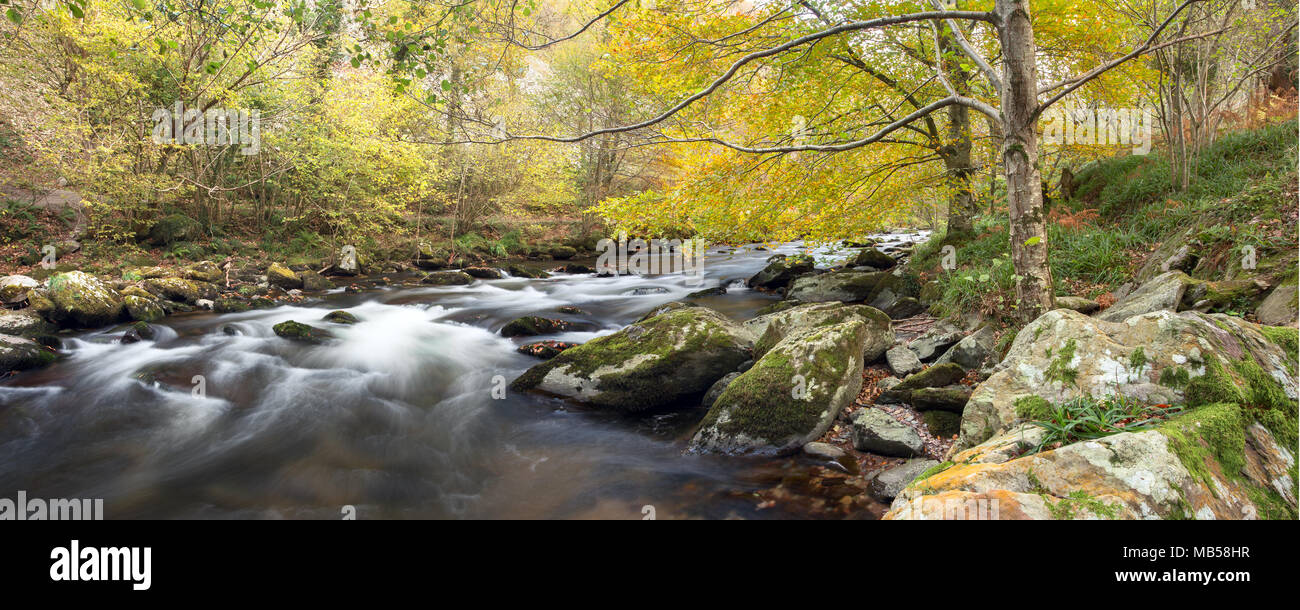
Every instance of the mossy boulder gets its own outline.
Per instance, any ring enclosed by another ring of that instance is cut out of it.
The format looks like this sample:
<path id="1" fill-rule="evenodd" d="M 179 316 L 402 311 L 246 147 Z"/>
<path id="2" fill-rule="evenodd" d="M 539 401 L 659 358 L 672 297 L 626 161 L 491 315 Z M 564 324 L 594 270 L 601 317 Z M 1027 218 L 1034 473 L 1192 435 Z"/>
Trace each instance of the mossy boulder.
<path id="1" fill-rule="evenodd" d="M 120 295 L 93 276 L 79 271 L 73 271 L 54 275 L 49 279 L 48 295 L 54 306 L 54 318 L 67 324 L 90 328 L 112 324 L 121 320 L 126 312 Z"/>
<path id="2" fill-rule="evenodd" d="M 129 317 L 133 320 L 145 322 L 153 322 L 161 319 L 165 317 L 166 313 L 158 301 L 150 297 L 144 297 L 132 294 L 123 297 L 124 304 L 127 310 Z"/>
<path id="3" fill-rule="evenodd" d="M 703 307 L 683 307 L 639 321 L 615 333 L 597 338 L 563 352 L 554 358 L 531 368 L 511 384 L 513 391 L 539 390 L 595 406 L 626 412 L 635 412 L 672 407 L 690 407 L 717 380 L 749 358 L 751 344 L 746 335 L 735 323 L 717 312 Z"/>
<path id="4" fill-rule="evenodd" d="M 209 261 L 203 261 L 189 266 L 184 269 L 182 274 L 184 278 L 213 284 L 224 282 L 225 278 L 225 272 L 214 263 Z"/>
<path id="5" fill-rule="evenodd" d="M 888 255 L 881 252 L 873 247 L 869 247 L 860 251 L 851 261 L 852 265 L 857 266 L 869 266 L 879 270 L 890 269 L 896 265 L 896 260 Z"/>
<path id="6" fill-rule="evenodd" d="M 169 300 L 190 304 L 194 303 L 201 298 L 206 298 L 216 291 L 210 288 L 201 287 L 197 282 L 180 278 L 172 277 L 170 278 L 159 278 L 144 280 L 141 284 L 144 290 L 154 296 Z"/>
<path id="7" fill-rule="evenodd" d="M 286 290 L 295 289 L 301 289 L 303 286 L 303 280 L 293 271 L 287 267 L 278 263 L 272 263 L 266 271 L 267 280 L 269 284 Z"/>
<path id="8" fill-rule="evenodd" d="M 937 410 L 922 412 L 922 418 L 927 430 L 934 438 L 951 438 L 959 435 L 961 418 L 960 414 L 948 411 Z"/>
<path id="9" fill-rule="evenodd" d="M 303 283 L 303 290 L 315 292 L 330 290 L 336 288 L 331 281 L 315 271 L 309 269 L 297 273 Z"/>
<path id="10" fill-rule="evenodd" d="M 245 298 L 229 297 L 223 297 L 215 300 L 213 310 L 218 313 L 240 313 L 256 309 L 267 309 L 276 307 L 278 304 L 274 301 L 270 299 L 262 297 Z"/>
<path id="11" fill-rule="evenodd" d="M 1094 300 L 1076 296 L 1070 296 L 1058 296 L 1054 298 L 1056 308 L 1069 309 L 1086 315 L 1094 313 L 1100 309 L 1100 304 Z"/>
<path id="12" fill-rule="evenodd" d="M 539 316 L 525 316 L 511 321 L 500 330 L 500 334 L 504 337 L 531 336 L 561 332 L 569 328 L 571 324 L 564 320 L 544 318 Z"/>
<path id="13" fill-rule="evenodd" d="M 327 330 L 290 320 L 273 325 L 273 330 L 277 336 L 294 341 L 312 344 L 321 344 L 333 338 L 333 334 Z"/>
<path id="14" fill-rule="evenodd" d="M 955 384 L 939 387 L 930 387 L 918 388 L 911 391 L 910 404 L 919 411 L 941 410 L 959 414 L 961 413 L 972 392 L 972 388 L 959 384 Z"/>
<path id="15" fill-rule="evenodd" d="M 419 282 L 422 284 L 438 286 L 461 285 L 468 285 L 474 281 L 472 277 L 462 272 L 453 271 L 447 272 L 436 272 L 425 275 Z"/>
<path id="16" fill-rule="evenodd" d="M 577 250 L 570 246 L 559 245 L 551 248 L 550 253 L 552 257 L 558 260 L 567 260 L 577 256 Z"/>
<path id="17" fill-rule="evenodd" d="M 912 398 L 912 391 L 924 388 L 934 388 L 953 385 L 965 376 L 966 372 L 960 365 L 953 363 L 944 363 L 935 365 L 907 376 L 898 384 L 882 393 L 883 399 L 890 402 L 910 402 Z"/>
<path id="18" fill-rule="evenodd" d="M 24 337 L 32 337 L 57 332 L 57 327 L 47 321 L 39 314 L 29 307 L 19 310 L 0 309 L 0 334 L 5 335 Z"/>
<path id="19" fill-rule="evenodd" d="M 845 302 L 870 302 L 878 296 L 883 282 L 893 276 L 887 271 L 874 272 L 843 271 L 839 272 L 800 276 L 791 283 L 786 295 L 788 299 L 807 303 L 836 301 Z"/>
<path id="20" fill-rule="evenodd" d="M 779 255 L 770 258 L 767 266 L 748 280 L 747 285 L 752 288 L 770 290 L 785 288 L 798 276 L 814 271 L 815 263 L 812 257 L 804 255 L 786 256 Z"/>
<path id="21" fill-rule="evenodd" d="M 867 324 L 867 338 L 864 344 L 863 363 L 869 363 L 879 359 L 896 340 L 889 317 L 879 310 L 863 305 L 846 305 L 836 302 L 801 305 L 747 321 L 743 326 L 755 336 L 755 356 L 760 357 L 786 337 L 794 333 L 821 326 L 828 326 L 851 320 L 859 320 Z"/>
<path id="22" fill-rule="evenodd" d="M 147 239 L 153 246 L 165 246 L 180 242 L 194 241 L 202 235 L 202 226 L 198 221 L 181 214 L 174 214 L 163 217 L 148 230 Z"/>
<path id="23" fill-rule="evenodd" d="M 1292 519 L 1296 518 L 1295 444 L 1255 421 L 1234 403 L 1203 404 L 1151 430 L 1121 433 L 1033 454 L 1033 449 L 1043 436 L 1040 427 L 1024 424 L 950 456 L 947 468 L 911 482 L 895 499 L 884 519 L 980 518 L 985 519 Z"/>
<path id="24" fill-rule="evenodd" d="M 1008 429 L 1020 419 L 1015 403 L 1025 396 L 1038 396 L 1052 404 L 1083 396 L 1121 395 L 1147 403 L 1194 404 L 1217 402 L 1265 403 L 1284 406 L 1296 403 L 1296 329 L 1255 325 L 1232 316 L 1186 311 L 1178 313 L 1164 310 L 1128 318 L 1122 323 L 1108 322 L 1060 308 L 1044 314 L 1019 331 L 1002 361 L 992 368 L 993 374 L 976 388 L 964 410 L 959 448 L 969 448 Z"/>
<path id="25" fill-rule="evenodd" d="M 885 456 L 904 457 L 911 457 L 923 454 L 924 444 L 918 433 L 912 428 L 881 409 L 866 407 L 854 412 L 852 420 L 852 436 L 854 447 L 859 450 Z"/>
<path id="26" fill-rule="evenodd" d="M 4 334 L 0 334 L 0 372 L 24 370 L 42 367 L 54 362 L 58 356 L 56 352 L 28 338 Z"/>
<path id="27" fill-rule="evenodd" d="M 347 311 L 341 310 L 336 310 L 328 313 L 321 319 L 324 321 L 338 324 L 351 325 L 361 322 L 355 315 Z"/>
<path id="28" fill-rule="evenodd" d="M 704 453 L 785 455 L 798 451 L 803 445 L 820 437 L 843 409 L 855 399 L 862 386 L 863 348 L 873 332 L 866 321 L 852 317 L 841 322 L 804 327 L 790 332 L 768 350 L 747 370 L 730 382 L 712 405 L 690 443 L 689 450 Z"/>
<path id="29" fill-rule="evenodd" d="M 549 273 L 543 270 L 535 269 L 519 264 L 512 264 L 507 267 L 507 271 L 512 277 L 532 278 L 537 279 L 550 277 Z"/>

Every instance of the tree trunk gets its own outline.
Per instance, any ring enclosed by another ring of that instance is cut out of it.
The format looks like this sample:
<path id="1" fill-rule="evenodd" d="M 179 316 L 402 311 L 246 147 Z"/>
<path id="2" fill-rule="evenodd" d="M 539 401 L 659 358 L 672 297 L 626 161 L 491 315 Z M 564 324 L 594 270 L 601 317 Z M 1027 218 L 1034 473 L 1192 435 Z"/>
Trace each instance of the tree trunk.
<path id="1" fill-rule="evenodd" d="M 971 134 L 969 108 L 962 105 L 948 106 L 948 132 L 941 153 L 945 166 L 945 173 L 949 196 L 946 242 L 950 243 L 967 240 L 973 233 L 973 222 L 976 212 L 971 187 L 971 179 L 974 172 L 971 160 L 972 138 Z M 968 95 L 970 74 L 964 70 L 956 59 L 948 59 L 945 64 L 955 90 L 964 95 Z M 938 41 L 945 56 L 955 58 L 960 51 L 955 48 L 951 34 L 946 31 Z"/>
<path id="2" fill-rule="evenodd" d="M 1016 275 L 1017 317 L 1026 323 L 1053 307 L 1052 279 L 1048 258 L 1048 244 L 1045 226 L 1035 124 L 1037 81 L 1035 61 L 1035 43 L 1027 0 L 996 0 L 995 11 L 999 18 L 999 35 L 1004 53 L 1002 111 L 1005 132 L 1001 149 L 1006 177 L 1010 227 L 1010 251 Z"/>

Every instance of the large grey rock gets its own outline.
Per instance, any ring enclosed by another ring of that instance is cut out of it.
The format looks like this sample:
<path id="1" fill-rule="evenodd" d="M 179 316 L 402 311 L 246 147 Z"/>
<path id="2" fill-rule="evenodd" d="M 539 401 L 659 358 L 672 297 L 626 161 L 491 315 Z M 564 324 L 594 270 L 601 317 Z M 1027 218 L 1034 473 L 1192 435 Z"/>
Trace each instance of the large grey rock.
<path id="1" fill-rule="evenodd" d="M 735 379 L 742 374 L 738 370 L 727 374 L 713 383 L 707 391 L 701 401 L 701 407 L 707 409 L 712 407 L 725 390 Z"/>
<path id="2" fill-rule="evenodd" d="M 1023 397 L 1036 395 L 1054 404 L 1082 396 L 1122 395 L 1148 403 L 1185 404 L 1194 400 L 1221 400 L 1248 401 L 1239 392 L 1248 396 L 1283 395 L 1294 402 L 1297 394 L 1295 356 L 1274 331 L 1231 316 L 1187 311 L 1179 313 L 1163 310 L 1129 318 L 1121 323 L 1103 321 L 1062 308 L 1047 312 L 1020 330 L 1002 361 L 993 368 L 993 374 L 977 387 L 964 409 L 958 448 L 969 448 L 1010 428 L 1017 420 L 1015 402 Z M 1246 375 L 1237 370 L 1248 362 L 1259 367 L 1259 374 Z M 1278 383 L 1277 389 L 1259 384 Z"/>
<path id="3" fill-rule="evenodd" d="M 929 361 L 941 355 L 949 347 L 956 343 L 964 337 L 962 330 L 952 323 L 945 320 L 940 320 L 919 336 L 909 342 L 908 346 L 921 361 Z"/>
<path id="4" fill-rule="evenodd" d="M 1297 306 L 1298 296 L 1298 287 L 1295 282 L 1278 286 L 1262 301 L 1256 310 L 1256 316 L 1261 324 L 1277 326 L 1296 326 L 1300 315 L 1300 310 Z"/>
<path id="5" fill-rule="evenodd" d="M 23 370 L 44 366 L 56 360 L 56 353 L 30 339 L 10 335 L 0 334 L 0 372 Z"/>
<path id="6" fill-rule="evenodd" d="M 1042 434 L 1035 426 L 1023 425 L 950 457 L 953 466 L 907 486 L 897 495 L 884 519 L 1233 519 L 1296 519 L 1296 482 L 1293 477 L 1294 449 L 1283 446 L 1270 431 L 1257 423 L 1239 424 L 1240 410 L 1223 406 L 1219 425 L 1241 425 L 1238 444 L 1227 450 L 1246 467 L 1230 470 L 1214 451 L 1190 452 L 1180 448 L 1175 439 L 1200 437 L 1205 412 L 1190 412 L 1152 430 L 1121 433 L 1027 456 Z"/>
<path id="7" fill-rule="evenodd" d="M 963 338 L 946 351 L 941 357 L 936 360 L 934 364 L 942 364 L 948 362 L 953 362 L 968 370 L 975 370 L 981 367 L 994 351 L 994 343 L 995 331 L 989 326 L 984 326 L 975 332 Z"/>
<path id="8" fill-rule="evenodd" d="M 57 326 L 51 324 L 30 308 L 18 310 L 0 309 L 0 334 L 24 337 L 32 337 L 38 335 L 51 333 L 57 331 Z"/>
<path id="9" fill-rule="evenodd" d="M 597 338 L 564 351 L 554 358 L 531 368 L 511 384 L 514 391 L 539 390 L 593 405 L 628 412 L 636 412 L 668 406 L 690 406 L 718 380 L 750 358 L 750 340 L 740 327 L 714 310 L 702 307 L 680 307 L 632 324 L 615 333 Z"/>
<path id="10" fill-rule="evenodd" d="M 867 407 L 855 412 L 852 419 L 852 436 L 854 447 L 859 450 L 887 456 L 908 457 L 922 454 L 924 449 L 923 442 L 916 431 L 880 409 Z"/>
<path id="11" fill-rule="evenodd" d="M 872 301 L 878 294 L 881 284 L 890 274 L 886 272 L 868 272 L 843 271 L 839 272 L 800 276 L 793 281 L 787 293 L 787 298 L 807 303 L 836 301 L 855 303 Z"/>
<path id="12" fill-rule="evenodd" d="M 896 402 L 910 402 L 912 390 L 924 388 L 949 386 L 956 383 L 967 374 L 956 362 L 935 365 L 906 377 L 900 383 L 881 393 L 882 398 Z"/>
<path id="13" fill-rule="evenodd" d="M 899 345 L 892 348 L 886 351 L 885 356 L 890 369 L 899 377 L 905 377 L 922 369 L 923 365 L 914 352 L 906 346 Z"/>
<path id="14" fill-rule="evenodd" d="M 918 476 L 932 467 L 937 466 L 939 462 L 923 458 L 912 458 L 903 463 L 883 471 L 871 479 L 868 485 L 868 492 L 878 500 L 887 501 L 892 500 L 910 483 Z"/>
<path id="15" fill-rule="evenodd" d="M 857 266 L 868 266 L 879 270 L 890 269 L 896 265 L 896 260 L 892 257 L 879 251 L 873 247 L 867 247 L 862 250 L 852 259 L 851 264 Z"/>
<path id="16" fill-rule="evenodd" d="M 909 399 L 912 406 L 919 411 L 941 410 L 959 414 L 962 412 L 972 393 L 972 388 L 958 383 L 940 387 L 925 387 L 912 390 Z"/>
<path id="17" fill-rule="evenodd" d="M 872 331 L 867 322 L 852 316 L 846 319 L 791 331 L 726 388 L 708 412 L 689 446 L 692 452 L 739 454 L 787 454 L 820 437 L 829 427 L 841 410 L 856 398 L 862 386 L 863 347 Z"/>
<path id="18" fill-rule="evenodd" d="M 1110 307 L 1094 316 L 1098 319 L 1111 322 L 1120 322 L 1134 316 L 1161 310 L 1176 311 L 1187 289 L 1194 281 L 1182 271 L 1169 271 L 1156 276 L 1122 298 Z"/>
<path id="19" fill-rule="evenodd" d="M 1094 313 L 1100 309 L 1100 304 L 1094 300 L 1076 296 L 1058 296 L 1054 298 L 1056 308 L 1069 309 L 1086 315 Z"/>

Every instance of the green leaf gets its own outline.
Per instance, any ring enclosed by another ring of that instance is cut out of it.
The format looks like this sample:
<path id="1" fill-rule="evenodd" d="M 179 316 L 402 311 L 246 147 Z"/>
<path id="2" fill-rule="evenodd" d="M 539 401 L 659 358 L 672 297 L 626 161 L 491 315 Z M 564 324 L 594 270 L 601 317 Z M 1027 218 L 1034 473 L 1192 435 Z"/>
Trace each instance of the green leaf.
<path id="1" fill-rule="evenodd" d="M 11 7 L 6 11 L 6 15 L 10 21 L 16 24 L 20 24 L 22 21 L 22 16 L 16 9 Z"/>
<path id="2" fill-rule="evenodd" d="M 146 10 L 147 6 L 146 0 L 132 0 L 133 6 L 138 10 L 142 11 Z"/>
<path id="3" fill-rule="evenodd" d="M 1041 242 L 1041 237 L 1037 236 L 1034 236 L 1025 241 L 1024 244 L 1026 246 L 1032 246 L 1037 244 Z"/>
<path id="4" fill-rule="evenodd" d="M 81 7 L 75 4 L 69 4 L 68 7 L 73 17 L 79 19 L 84 18 L 84 12 Z"/>

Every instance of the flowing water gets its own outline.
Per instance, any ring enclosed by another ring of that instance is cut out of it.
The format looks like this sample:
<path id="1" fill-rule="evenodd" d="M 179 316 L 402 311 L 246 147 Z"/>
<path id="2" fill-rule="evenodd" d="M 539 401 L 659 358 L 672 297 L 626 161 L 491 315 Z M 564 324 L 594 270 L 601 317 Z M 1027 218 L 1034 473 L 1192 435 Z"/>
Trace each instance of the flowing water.
<path id="1" fill-rule="evenodd" d="M 761 269 L 771 254 L 803 252 L 797 242 L 769 250 L 752 247 L 713 249 L 705 262 L 703 283 L 688 286 L 683 276 L 601 278 L 559 274 L 547 279 L 504 279 L 457 287 L 376 287 L 354 294 L 339 290 L 294 305 L 237 314 L 189 314 L 165 318 L 153 340 L 121 344 L 122 328 L 83 333 L 64 339 L 67 358 L 52 366 L 0 381 L 0 497 L 103 498 L 105 518 L 341 518 L 345 506 L 355 507 L 357 518 L 642 518 L 642 507 L 652 505 L 657 518 L 798 517 L 797 507 L 759 511 L 751 493 L 814 463 L 805 458 L 773 460 L 683 455 L 683 449 L 703 409 L 635 418 L 593 411 L 554 398 L 511 392 L 495 400 L 491 391 L 540 361 L 514 352 L 517 345 L 545 338 L 579 342 L 618 330 L 653 307 L 723 283 L 731 285 L 726 295 L 700 298 L 699 302 L 741 321 L 776 298 L 735 284 Z M 508 340 L 496 332 L 512 318 L 532 314 L 577 321 L 576 332 Z M 329 328 L 339 339 L 316 347 L 275 337 L 272 325 L 290 319 Z M 335 308 L 353 312 L 362 322 L 346 327 L 318 321 Z M 877 235 L 887 244 L 920 239 L 922 234 Z M 556 314 L 564 304 L 580 307 L 587 315 Z M 837 257 L 828 250 L 817 250 L 827 263 Z"/>

